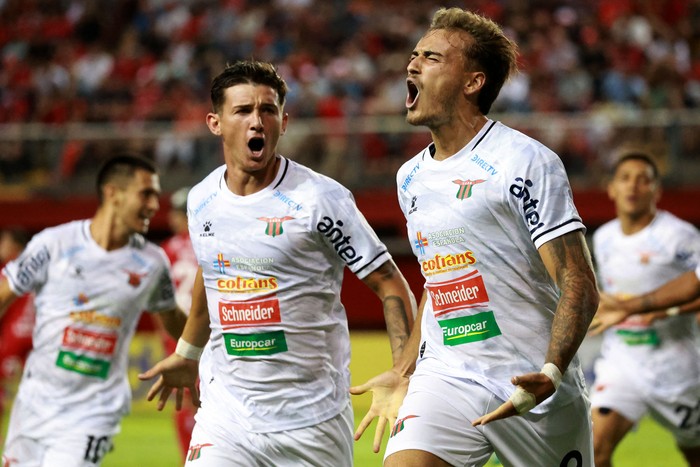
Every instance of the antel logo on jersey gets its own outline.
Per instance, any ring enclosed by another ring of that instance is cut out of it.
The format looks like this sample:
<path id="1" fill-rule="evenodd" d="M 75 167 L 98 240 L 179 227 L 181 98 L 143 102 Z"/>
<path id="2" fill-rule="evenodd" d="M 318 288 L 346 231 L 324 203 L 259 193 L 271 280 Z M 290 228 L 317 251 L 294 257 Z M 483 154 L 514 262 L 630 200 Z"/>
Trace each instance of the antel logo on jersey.
<path id="1" fill-rule="evenodd" d="M 112 355 L 115 349 L 117 340 L 117 335 L 100 333 L 67 327 L 64 332 L 62 344 L 64 348 L 84 350 L 106 355 Z"/>
<path id="2" fill-rule="evenodd" d="M 482 277 L 477 270 L 472 273 L 457 279 L 436 283 L 426 284 L 426 288 L 429 293 L 432 303 L 435 317 L 460 309 L 482 306 L 487 303 L 489 299 Z"/>
<path id="3" fill-rule="evenodd" d="M 345 226 L 342 220 L 333 221 L 330 217 L 324 216 L 321 222 L 317 223 L 317 230 L 326 236 L 334 247 L 339 256 L 348 266 L 357 263 L 363 256 L 358 256 L 356 251 L 350 243 L 351 236 L 345 236 L 341 227 Z"/>
<path id="4" fill-rule="evenodd" d="M 527 223 L 535 227 L 530 230 L 530 235 L 545 224 L 540 222 L 540 218 L 537 207 L 541 200 L 532 198 L 528 189 L 529 188 L 533 187 L 534 183 L 531 180 L 518 177 L 515 180 L 516 183 L 512 184 L 509 189 L 510 193 L 523 202 L 523 210 L 525 219 Z"/>
<path id="5" fill-rule="evenodd" d="M 278 299 L 274 296 L 266 296 L 254 300 L 238 301 L 220 301 L 218 305 L 220 322 L 223 328 L 227 329 L 239 327 L 266 325 L 281 322 L 281 317 Z"/>
<path id="6" fill-rule="evenodd" d="M 25 259 L 22 259 L 18 265 L 18 269 L 17 278 L 20 284 L 24 286 L 30 283 L 34 275 L 42 268 L 44 264 L 50 260 L 50 254 L 47 247 L 44 247 L 30 257 Z"/>
<path id="7" fill-rule="evenodd" d="M 443 255 L 437 254 L 432 258 L 420 262 L 424 275 L 428 276 L 466 268 L 477 262 L 471 250 L 466 250 L 462 253 Z"/>
<path id="8" fill-rule="evenodd" d="M 219 292 L 228 293 L 248 293 L 274 290 L 278 288 L 278 280 L 276 277 L 260 278 L 245 278 L 237 275 L 236 277 L 228 279 L 217 279 L 217 288 Z"/>
<path id="9" fill-rule="evenodd" d="M 450 319 L 440 320 L 439 324 L 443 332 L 443 344 L 447 346 L 454 346 L 472 342 L 485 340 L 502 334 L 496 321 L 492 311 L 487 311 L 478 314 Z"/>

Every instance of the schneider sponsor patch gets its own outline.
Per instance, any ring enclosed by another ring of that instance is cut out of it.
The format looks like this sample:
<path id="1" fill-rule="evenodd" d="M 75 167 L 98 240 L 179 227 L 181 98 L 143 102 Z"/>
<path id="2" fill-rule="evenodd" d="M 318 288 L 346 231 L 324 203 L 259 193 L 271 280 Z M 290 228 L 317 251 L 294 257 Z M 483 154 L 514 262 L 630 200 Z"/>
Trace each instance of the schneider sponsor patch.
<path id="1" fill-rule="evenodd" d="M 488 302 L 489 298 L 481 275 L 476 271 L 457 279 L 436 283 L 427 284 L 426 288 L 429 293 L 431 299 L 433 311 L 436 317 L 460 309 L 482 306 Z"/>
<path id="2" fill-rule="evenodd" d="M 228 329 L 247 326 L 267 325 L 281 322 L 279 302 L 276 296 L 271 296 L 267 296 L 252 300 L 240 301 L 220 301 L 218 304 L 220 321 L 223 328 Z"/>
<path id="3" fill-rule="evenodd" d="M 241 356 L 252 356 L 269 355 L 287 351 L 288 350 L 285 336 L 283 331 L 274 331 L 265 333 L 243 334 L 223 333 L 223 335 L 228 355 Z"/>
<path id="4" fill-rule="evenodd" d="M 116 335 L 94 332 L 67 327 L 64 332 L 62 344 L 65 347 L 70 349 L 85 350 L 105 355 L 112 355 L 115 350 L 117 339 Z"/>
<path id="5" fill-rule="evenodd" d="M 110 361 L 95 359 L 67 351 L 61 350 L 58 354 L 56 365 L 67 370 L 82 374 L 88 376 L 96 377 L 102 379 L 106 379 L 108 375 L 110 367 Z"/>
<path id="6" fill-rule="evenodd" d="M 485 340 L 502 334 L 497 324 L 492 311 L 487 311 L 478 314 L 439 321 L 443 334 L 443 344 L 449 346 L 453 346 L 473 342 Z"/>

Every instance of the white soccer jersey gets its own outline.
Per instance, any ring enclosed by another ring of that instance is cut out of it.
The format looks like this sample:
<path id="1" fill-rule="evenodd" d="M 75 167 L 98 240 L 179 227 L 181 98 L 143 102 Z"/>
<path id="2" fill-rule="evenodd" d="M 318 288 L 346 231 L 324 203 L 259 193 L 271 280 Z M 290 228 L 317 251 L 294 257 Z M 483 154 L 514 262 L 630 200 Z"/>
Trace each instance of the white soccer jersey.
<path id="1" fill-rule="evenodd" d="M 490 120 L 466 147 L 446 160 L 436 161 L 431 156 L 432 144 L 402 166 L 397 176 L 399 202 L 407 221 L 409 240 L 421 267 L 429 297 L 423 314 L 422 329 L 423 341 L 416 371 L 473 379 L 505 401 L 514 390 L 510 377 L 541 370 L 549 343 L 553 317 L 558 301 L 558 290 L 546 270 L 537 249 L 549 240 L 584 227 L 573 203 L 571 191 L 563 165 L 556 155 L 540 143 L 502 124 Z M 554 396 L 535 408 L 532 412 L 544 412 L 548 406 L 560 406 L 579 396 L 585 387 L 579 361 L 575 358 L 565 373 L 562 384 Z"/>
<path id="2" fill-rule="evenodd" d="M 56 432 L 84 431 L 93 427 L 104 429 L 112 425 L 116 433 L 120 417 L 129 411 L 131 395 L 127 374 L 129 344 L 142 311 L 160 311 L 173 309 L 175 305 L 167 258 L 162 250 L 139 235 L 133 235 L 128 246 L 108 252 L 97 244 L 90 234 L 90 220 L 81 220 L 46 229 L 33 237 L 20 257 L 6 266 L 4 272 L 15 294 L 35 292 L 36 322 L 33 334 L 33 348 L 27 360 L 17 397 L 36 408 L 37 415 L 31 425 L 23 420 L 25 435 L 41 438 Z"/>
<path id="3" fill-rule="evenodd" d="M 616 219 L 603 225 L 594 233 L 593 244 L 600 286 L 604 292 L 623 298 L 642 294 L 655 289 L 685 272 L 695 270 L 700 258 L 700 234 L 695 227 L 665 211 L 659 211 L 651 223 L 643 229 L 631 235 L 626 235 L 622 232 L 620 222 Z M 700 355 L 695 344 L 698 332 L 694 313 L 677 316 L 655 321 L 651 326 L 642 326 L 634 316 L 605 332 L 601 350 L 602 355 L 610 365 L 614 365 L 649 392 L 661 396 L 668 396 L 680 393 L 687 388 L 700 385 Z"/>
<path id="4" fill-rule="evenodd" d="M 391 258 L 389 254 L 357 208 L 350 192 L 335 181 L 285 158 L 280 158 L 280 168 L 274 180 L 267 188 L 248 196 L 236 196 L 226 186 L 224 165 L 217 169 L 190 191 L 188 205 L 190 236 L 203 273 L 211 325 L 209 367 L 202 370 L 209 377 L 202 381 L 204 398 L 197 416 L 198 423 L 204 417 L 225 431 L 229 419 L 254 432 L 273 432 L 309 426 L 333 417 L 343 410 L 348 402 L 350 345 L 345 311 L 340 301 L 341 284 L 345 265 L 361 279 Z"/>

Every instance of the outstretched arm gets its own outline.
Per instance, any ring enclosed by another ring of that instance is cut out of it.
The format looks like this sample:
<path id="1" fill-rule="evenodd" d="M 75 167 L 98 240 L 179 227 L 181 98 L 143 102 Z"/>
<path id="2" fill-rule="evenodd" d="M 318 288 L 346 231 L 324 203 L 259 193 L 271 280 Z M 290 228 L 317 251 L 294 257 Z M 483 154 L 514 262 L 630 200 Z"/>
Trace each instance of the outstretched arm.
<path id="1" fill-rule="evenodd" d="M 399 408 L 407 392 L 409 376 L 413 373 L 418 356 L 421 338 L 421 321 L 427 295 L 425 291 L 419 305 L 416 320 L 404 350 L 391 369 L 371 379 L 365 383 L 350 389 L 351 394 L 359 395 L 369 391 L 373 394 L 372 403 L 369 410 L 360 423 L 355 433 L 355 440 L 359 439 L 376 416 L 378 420 L 372 449 L 375 453 L 379 452 L 382 436 L 387 425 L 393 426 L 397 416 Z"/>
<path id="2" fill-rule="evenodd" d="M 198 370 L 199 356 L 208 339 L 210 331 L 209 324 L 209 317 L 201 267 L 199 268 L 195 280 L 192 293 L 192 302 L 191 309 L 180 338 L 176 351 L 147 371 L 139 375 L 139 379 L 147 380 L 159 375 L 158 381 L 148 391 L 147 400 L 153 400 L 159 393 L 158 411 L 163 409 L 172 391 L 176 389 L 176 409 L 182 408 L 183 388 L 189 388 L 194 405 L 199 405 L 199 395 L 196 385 Z"/>
<path id="3" fill-rule="evenodd" d="M 393 360 L 395 363 L 404 349 L 413 325 L 414 318 L 416 313 L 416 302 L 407 282 L 397 267 L 394 261 L 390 259 L 364 278 L 363 282 L 375 292 L 382 302 L 385 322 L 389 338 Z"/>
<path id="4" fill-rule="evenodd" d="M 560 290 L 560 298 L 553 320 L 549 345 L 542 372 L 512 377 L 511 383 L 518 387 L 511 398 L 494 411 L 479 418 L 473 422 L 475 426 L 528 411 L 552 395 L 585 336 L 598 305 L 599 297 L 590 256 L 582 231 L 576 231 L 565 234 L 546 243 L 540 247 L 539 252 L 546 268 Z"/>
<path id="5" fill-rule="evenodd" d="M 654 310 L 663 309 L 684 304 L 692 301 L 700 297 L 700 279 L 695 271 L 688 271 L 653 291 L 627 300 L 620 300 L 620 306 L 629 314 L 642 313 Z"/>
<path id="6" fill-rule="evenodd" d="M 157 316 L 163 329 L 172 337 L 177 340 L 182 334 L 188 316 L 178 307 L 176 308 L 158 313 Z"/>
<path id="7" fill-rule="evenodd" d="M 601 295 L 601 302 L 596 315 L 591 324 L 590 335 L 600 334 L 610 327 L 636 314 L 643 314 L 639 321 L 649 325 L 655 320 L 684 313 L 688 313 L 700 311 L 700 280 L 696 272 L 688 271 L 654 290 L 645 294 L 627 299 L 619 299 L 605 294 Z"/>

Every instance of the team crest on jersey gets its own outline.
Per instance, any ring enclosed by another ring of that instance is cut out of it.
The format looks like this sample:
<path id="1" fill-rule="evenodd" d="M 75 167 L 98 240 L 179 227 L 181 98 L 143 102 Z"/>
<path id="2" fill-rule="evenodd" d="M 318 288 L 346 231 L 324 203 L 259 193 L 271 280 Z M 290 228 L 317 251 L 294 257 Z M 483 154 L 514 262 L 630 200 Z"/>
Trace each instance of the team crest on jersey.
<path id="1" fill-rule="evenodd" d="M 213 262 L 214 267 L 217 268 L 218 272 L 222 273 L 222 274 L 226 272 L 225 268 L 230 266 L 231 265 L 230 261 L 226 260 L 223 255 L 222 253 L 218 253 L 217 258 Z"/>
<path id="2" fill-rule="evenodd" d="M 143 278 L 147 276 L 147 273 L 140 274 L 132 271 L 124 270 L 128 275 L 128 281 L 127 283 L 131 286 L 135 288 L 138 288 L 141 284 Z"/>
<path id="3" fill-rule="evenodd" d="M 397 420 L 394 426 L 391 431 L 390 436 L 391 437 L 393 437 L 399 433 L 404 430 L 406 421 L 413 418 L 418 418 L 418 416 L 416 415 L 409 415 L 405 417 Z"/>
<path id="4" fill-rule="evenodd" d="M 456 179 L 451 182 L 459 185 L 458 192 L 457 190 L 456 198 L 460 200 L 471 197 L 474 185 L 475 185 L 488 181 L 484 179 L 472 180 L 464 180 Z"/>
<path id="5" fill-rule="evenodd" d="M 429 243 L 427 238 L 423 237 L 421 232 L 419 231 L 418 230 L 416 239 L 414 242 L 415 247 L 418 249 L 421 255 L 425 254 L 425 247 L 427 247 Z"/>
<path id="6" fill-rule="evenodd" d="M 257 219 L 267 223 L 265 234 L 273 237 L 284 234 L 283 226 L 283 222 L 294 219 L 294 217 L 288 216 L 282 217 L 261 217 Z"/>
<path id="7" fill-rule="evenodd" d="M 202 444 L 198 444 L 190 446 L 188 452 L 187 460 L 189 461 L 193 461 L 199 459 L 201 456 L 201 450 L 206 447 L 213 446 L 213 444 L 209 443 L 206 443 Z"/>

